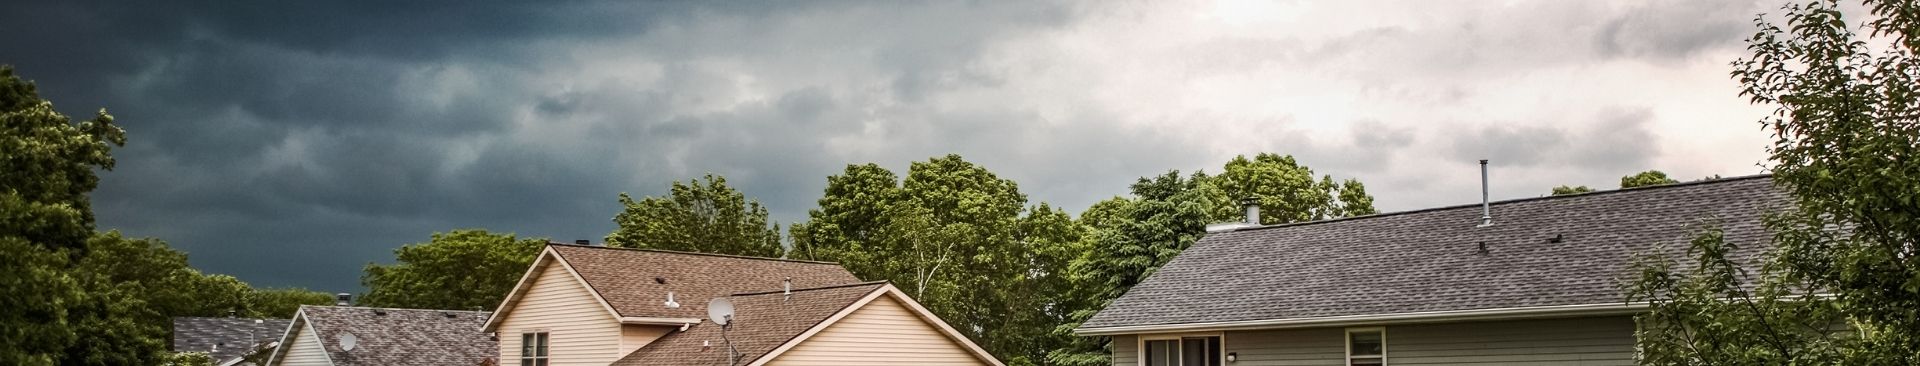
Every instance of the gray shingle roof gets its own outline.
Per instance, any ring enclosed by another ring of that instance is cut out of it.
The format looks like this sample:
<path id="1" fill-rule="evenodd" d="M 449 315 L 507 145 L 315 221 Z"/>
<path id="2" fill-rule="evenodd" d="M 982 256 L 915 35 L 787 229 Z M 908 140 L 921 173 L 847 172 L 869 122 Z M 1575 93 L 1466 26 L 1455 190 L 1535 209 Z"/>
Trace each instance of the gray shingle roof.
<path id="1" fill-rule="evenodd" d="M 207 352 L 217 361 L 224 361 L 245 355 L 253 346 L 270 343 L 278 340 L 288 324 L 288 319 L 219 318 L 203 317 L 174 317 L 172 321 L 173 331 L 171 349 L 177 352 Z"/>
<path id="2" fill-rule="evenodd" d="M 1497 202 L 1492 205 L 1495 226 L 1477 227 L 1481 213 L 1478 204 L 1250 229 L 1208 235 L 1084 324 L 1088 328 L 1264 320 L 1546 306 L 1625 303 L 1618 285 L 1633 253 L 1658 250 L 1678 256 L 1700 223 L 1718 222 L 1730 242 L 1743 245 L 1736 255 L 1747 259 L 1765 250 L 1768 235 L 1762 226 L 1765 211 L 1788 208 L 1791 199 L 1764 175 L 1643 188 Z M 1489 247 L 1485 255 L 1477 251 L 1481 241 Z"/>
<path id="3" fill-rule="evenodd" d="M 434 365 L 467 366 L 480 364 L 483 360 L 497 356 L 497 345 L 481 328 L 488 316 L 489 312 L 323 306 L 301 306 L 302 313 L 322 342 L 335 365 Z M 352 333 L 358 341 L 356 348 L 349 352 L 341 350 L 339 338 L 346 333 Z"/>

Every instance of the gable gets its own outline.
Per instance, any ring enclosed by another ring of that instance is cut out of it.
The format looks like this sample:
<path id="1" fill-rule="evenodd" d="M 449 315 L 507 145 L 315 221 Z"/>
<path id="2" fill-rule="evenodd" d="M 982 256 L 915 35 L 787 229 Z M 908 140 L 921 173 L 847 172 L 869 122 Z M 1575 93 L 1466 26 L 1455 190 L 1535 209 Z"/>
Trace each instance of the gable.
<path id="1" fill-rule="evenodd" d="M 558 360 L 606 363 L 618 358 L 622 342 L 622 330 L 618 319 L 614 318 L 591 292 L 565 268 L 564 263 L 556 261 L 548 265 L 536 267 L 520 290 L 524 293 L 507 308 L 503 308 L 493 329 L 498 335 L 498 353 L 502 360 L 519 360 L 522 340 L 521 334 L 531 332 L 548 332 L 550 336 L 550 355 Z"/>
<path id="2" fill-rule="evenodd" d="M 677 326 L 691 319 L 706 317 L 705 306 L 708 299 L 740 293 L 783 289 L 791 280 L 791 288 L 811 288 L 860 283 L 859 279 L 842 267 L 833 263 L 699 253 L 554 244 L 547 247 L 601 298 L 618 317 L 656 324 Z M 671 292 L 680 307 L 663 306 Z"/>
<path id="3" fill-rule="evenodd" d="M 892 296 L 881 296 L 848 314 L 765 364 L 776 365 L 988 365 L 954 339 L 947 336 L 938 326 L 915 314 L 914 310 Z"/>
<path id="4" fill-rule="evenodd" d="M 279 356 L 274 359 L 273 365 L 304 366 L 333 365 L 330 360 L 314 330 L 301 319 L 297 319 L 287 334 L 289 338 L 276 352 Z"/>

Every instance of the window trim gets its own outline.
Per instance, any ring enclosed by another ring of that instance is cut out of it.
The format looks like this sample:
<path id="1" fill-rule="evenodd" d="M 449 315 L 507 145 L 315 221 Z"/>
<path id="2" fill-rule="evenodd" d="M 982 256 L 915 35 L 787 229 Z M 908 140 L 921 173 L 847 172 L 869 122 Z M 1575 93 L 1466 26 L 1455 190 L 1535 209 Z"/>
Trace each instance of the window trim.
<path id="1" fill-rule="evenodd" d="M 541 361 L 545 361 L 545 364 L 551 364 L 551 345 L 552 335 L 550 330 L 546 329 L 533 329 L 520 332 L 521 340 L 520 348 L 522 351 L 516 361 L 523 363 L 531 363 L 535 365 L 542 365 Z M 531 337 L 535 340 L 534 349 L 536 351 L 531 354 L 523 351 L 527 348 L 526 340 Z M 545 342 L 544 346 L 548 349 L 545 355 L 541 355 L 539 351 L 542 346 L 541 341 Z"/>
<path id="2" fill-rule="evenodd" d="M 1345 350 L 1346 365 L 1351 365 L 1355 357 L 1352 352 L 1352 335 L 1357 332 L 1361 333 L 1376 332 L 1380 333 L 1381 351 L 1379 356 L 1360 356 L 1361 359 L 1379 359 L 1382 366 L 1388 365 L 1389 344 L 1387 331 L 1386 327 L 1377 327 L 1355 327 L 1345 328 L 1345 335 L 1343 338 L 1343 347 Z"/>
<path id="3" fill-rule="evenodd" d="M 1136 365 L 1145 366 L 1147 361 L 1145 344 L 1147 341 L 1168 340 L 1180 341 L 1182 338 L 1197 337 L 1217 337 L 1220 339 L 1218 348 L 1223 358 L 1226 353 L 1227 345 L 1228 341 L 1224 331 L 1216 331 L 1212 332 L 1190 332 L 1172 333 L 1142 334 L 1135 337 L 1136 349 Z M 1223 364 L 1227 363 L 1222 359 Z"/>

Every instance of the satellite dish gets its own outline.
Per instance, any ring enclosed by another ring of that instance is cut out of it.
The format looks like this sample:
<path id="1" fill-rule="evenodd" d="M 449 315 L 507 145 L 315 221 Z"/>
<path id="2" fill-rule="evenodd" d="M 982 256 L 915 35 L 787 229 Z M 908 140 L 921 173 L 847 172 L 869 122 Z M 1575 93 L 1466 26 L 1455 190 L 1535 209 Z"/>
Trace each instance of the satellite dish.
<path id="1" fill-rule="evenodd" d="M 350 351 L 357 347 L 357 336 L 351 333 L 344 333 L 337 338 L 337 340 L 340 346 L 343 351 Z"/>
<path id="2" fill-rule="evenodd" d="M 710 300 L 707 306 L 707 311 L 710 319 L 717 324 L 724 326 L 728 324 L 734 315 L 734 306 L 730 301 L 723 297 L 717 297 Z"/>

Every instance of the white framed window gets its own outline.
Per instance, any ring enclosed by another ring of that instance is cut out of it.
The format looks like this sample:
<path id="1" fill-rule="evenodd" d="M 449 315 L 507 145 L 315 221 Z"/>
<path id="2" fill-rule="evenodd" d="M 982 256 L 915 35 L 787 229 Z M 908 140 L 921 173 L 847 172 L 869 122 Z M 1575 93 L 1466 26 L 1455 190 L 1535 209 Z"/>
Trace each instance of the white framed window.
<path id="1" fill-rule="evenodd" d="M 1225 349 L 1223 332 L 1207 333 L 1147 335 L 1139 337 L 1139 358 L 1141 366 L 1224 366 L 1223 356 Z"/>
<path id="2" fill-rule="evenodd" d="M 1354 366 L 1364 366 L 1387 365 L 1387 341 L 1385 327 L 1373 327 L 1371 328 L 1346 328 L 1347 365 Z"/>
<path id="3" fill-rule="evenodd" d="M 549 348 L 549 333 L 542 331 L 540 332 L 530 332 L 522 334 L 522 339 L 520 357 L 520 366 L 547 366 L 549 362 L 549 358 L 548 354 Z"/>

